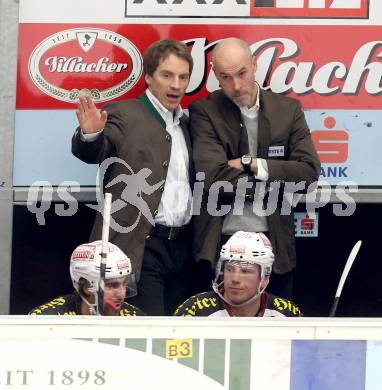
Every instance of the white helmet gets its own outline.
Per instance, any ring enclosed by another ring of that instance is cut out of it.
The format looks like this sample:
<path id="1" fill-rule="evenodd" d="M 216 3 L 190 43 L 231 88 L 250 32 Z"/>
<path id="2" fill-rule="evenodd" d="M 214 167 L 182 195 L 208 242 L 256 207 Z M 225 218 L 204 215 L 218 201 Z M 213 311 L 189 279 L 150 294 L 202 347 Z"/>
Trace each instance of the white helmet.
<path id="1" fill-rule="evenodd" d="M 83 278 L 89 282 L 88 290 L 96 296 L 96 304 L 98 301 L 97 296 L 100 286 L 100 272 L 102 241 L 99 241 L 83 244 L 77 247 L 73 252 L 70 259 L 70 273 L 73 285 L 76 290 L 84 301 L 95 308 L 95 305 L 91 305 L 81 294 L 79 287 L 79 281 Z M 130 259 L 114 244 L 108 242 L 108 250 L 105 274 L 105 279 L 110 279 L 114 278 L 127 277 L 127 291 L 126 296 L 130 297 L 136 294 L 136 287 Z"/>
<path id="2" fill-rule="evenodd" d="M 269 240 L 264 233 L 259 233 L 239 231 L 232 235 L 225 245 L 223 245 L 221 249 L 219 262 L 222 263 L 225 261 L 239 261 L 259 265 L 261 269 L 261 277 L 270 274 L 274 260 L 274 256 L 271 244 Z"/>
<path id="3" fill-rule="evenodd" d="M 238 305 L 234 305 L 230 302 L 227 302 L 225 298 L 221 295 L 220 291 L 223 286 L 224 261 L 236 261 L 253 264 L 256 264 L 260 266 L 260 276 L 262 280 L 271 273 L 274 257 L 271 244 L 268 238 L 262 233 L 238 231 L 232 235 L 225 245 L 222 246 L 218 263 L 216 269 L 216 275 L 213 284 L 213 290 L 224 300 L 228 303 L 234 306 L 243 306 L 255 300 L 264 290 L 259 288 L 258 293 L 248 301 Z"/>

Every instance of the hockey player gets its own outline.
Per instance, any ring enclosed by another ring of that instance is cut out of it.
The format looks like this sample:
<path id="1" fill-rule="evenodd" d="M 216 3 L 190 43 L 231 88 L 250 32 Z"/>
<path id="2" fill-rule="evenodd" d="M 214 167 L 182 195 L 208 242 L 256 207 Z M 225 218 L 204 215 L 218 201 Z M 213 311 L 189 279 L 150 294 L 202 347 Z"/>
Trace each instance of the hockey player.
<path id="1" fill-rule="evenodd" d="M 291 301 L 266 293 L 265 290 L 269 282 L 274 256 L 270 241 L 263 233 L 256 233 L 239 231 L 234 234 L 222 248 L 217 266 L 215 279 L 212 285 L 213 290 L 195 295 L 187 300 L 175 311 L 174 316 L 216 316 L 225 317 L 229 316 L 256 317 L 294 317 L 301 316 L 300 309 Z"/>
<path id="2" fill-rule="evenodd" d="M 71 294 L 58 297 L 49 302 L 34 309 L 29 313 L 35 315 L 97 315 L 120 316 L 130 316 L 145 315 L 141 310 L 125 302 L 124 298 L 136 295 L 136 286 L 132 271 L 130 259 L 114 244 L 108 242 L 108 249 L 104 283 L 100 283 L 100 270 L 102 241 L 96 241 L 94 242 L 80 245 L 74 251 L 71 256 L 70 263 L 70 274 L 75 291 Z"/>

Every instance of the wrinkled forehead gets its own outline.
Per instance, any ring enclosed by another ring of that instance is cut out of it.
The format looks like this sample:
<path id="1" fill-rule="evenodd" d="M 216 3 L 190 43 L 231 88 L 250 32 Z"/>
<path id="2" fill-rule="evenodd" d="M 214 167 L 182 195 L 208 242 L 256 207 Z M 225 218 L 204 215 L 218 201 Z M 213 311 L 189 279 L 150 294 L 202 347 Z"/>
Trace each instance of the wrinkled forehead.
<path id="1" fill-rule="evenodd" d="M 248 70 L 250 69 L 252 64 L 250 59 L 249 59 L 245 57 L 231 56 L 230 58 L 226 60 L 226 59 L 217 60 L 215 61 L 213 66 L 213 70 L 219 74 L 221 73 L 234 74 L 244 70 Z"/>

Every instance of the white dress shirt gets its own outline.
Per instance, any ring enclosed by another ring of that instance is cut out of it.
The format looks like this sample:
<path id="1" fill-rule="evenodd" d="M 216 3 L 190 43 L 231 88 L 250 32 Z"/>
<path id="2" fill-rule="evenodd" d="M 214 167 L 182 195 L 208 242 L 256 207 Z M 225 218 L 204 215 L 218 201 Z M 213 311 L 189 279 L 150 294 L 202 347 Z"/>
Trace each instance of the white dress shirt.
<path id="1" fill-rule="evenodd" d="M 222 229 L 222 233 L 226 235 L 231 235 L 240 230 L 247 231 L 265 232 L 269 230 L 266 217 L 257 213 L 257 210 L 263 209 L 263 203 L 261 198 L 255 197 L 254 202 L 245 201 L 242 210 L 235 210 L 233 207 L 227 214 L 224 219 Z M 257 83 L 257 99 L 255 105 L 249 108 L 238 106 L 247 130 L 249 149 L 249 153 L 255 158 L 257 154 L 258 144 L 258 119 L 260 106 L 259 89 Z M 265 159 L 256 158 L 257 164 L 257 174 L 253 176 L 257 179 L 263 181 L 268 180 L 269 176 L 267 163 Z"/>
<path id="2" fill-rule="evenodd" d="M 251 121 L 251 127 L 255 128 L 255 132 L 257 138 L 258 130 L 258 120 L 260 105 L 260 88 L 256 82 L 257 90 L 257 97 L 255 105 L 250 108 L 243 106 L 238 106 L 245 121 Z M 256 158 L 257 166 L 257 174 L 253 176 L 257 179 L 263 181 L 268 180 L 269 176 L 267 163 L 265 159 L 260 158 Z M 256 152 L 257 150 L 257 139 L 252 140 L 256 146 Z M 248 133 L 249 141 L 251 143 L 250 135 Z"/>
<path id="3" fill-rule="evenodd" d="M 192 194 L 189 182 L 189 156 L 183 132 L 180 126 L 180 117 L 184 114 L 182 109 L 179 105 L 174 113 L 166 109 L 154 95 L 147 88 L 146 94 L 158 112 L 166 123 L 166 130 L 172 137 L 171 153 L 164 190 L 155 220 L 155 222 L 168 226 L 181 226 L 186 224 L 190 221 L 191 217 Z"/>

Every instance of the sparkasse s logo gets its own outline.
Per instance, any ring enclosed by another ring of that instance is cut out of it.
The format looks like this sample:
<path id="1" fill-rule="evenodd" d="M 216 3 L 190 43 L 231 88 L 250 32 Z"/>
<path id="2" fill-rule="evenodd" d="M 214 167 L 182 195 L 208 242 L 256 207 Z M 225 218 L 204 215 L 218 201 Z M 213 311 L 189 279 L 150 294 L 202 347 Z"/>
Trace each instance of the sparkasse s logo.
<path id="1" fill-rule="evenodd" d="M 140 53 L 133 43 L 123 36 L 112 31 L 102 29 L 85 27 L 65 30 L 56 33 L 43 40 L 34 49 L 29 59 L 28 69 L 30 77 L 36 86 L 46 94 L 56 99 L 70 103 L 76 103 L 80 94 L 90 94 L 95 102 L 104 102 L 119 97 L 131 89 L 138 81 L 142 72 L 142 58 Z"/>
<path id="2" fill-rule="evenodd" d="M 201 17 L 209 18 L 213 17 L 226 18 L 256 18 L 260 17 L 271 18 L 368 18 L 369 10 L 369 0 L 125 0 L 125 17 Z"/>
<path id="3" fill-rule="evenodd" d="M 295 237 L 318 237 L 318 219 L 319 215 L 317 212 L 313 213 L 303 212 L 298 212 L 294 214 L 295 232 Z"/>
<path id="4" fill-rule="evenodd" d="M 329 116 L 324 120 L 325 130 L 318 130 L 312 131 L 311 136 L 319 157 L 322 164 L 320 170 L 320 179 L 337 178 L 346 179 L 350 176 L 348 171 L 349 167 L 348 161 L 349 159 L 349 136 L 348 131 L 339 129 L 335 131 L 336 121 L 334 117 Z"/>

